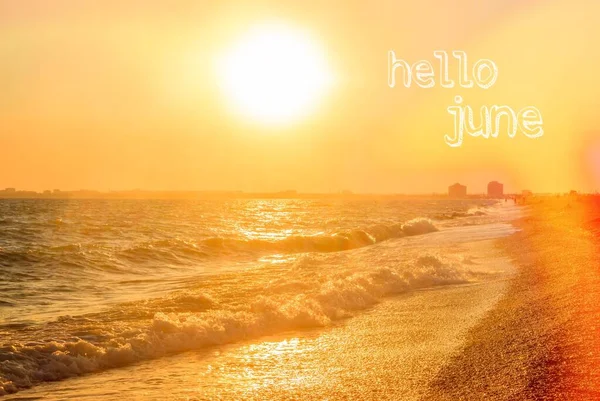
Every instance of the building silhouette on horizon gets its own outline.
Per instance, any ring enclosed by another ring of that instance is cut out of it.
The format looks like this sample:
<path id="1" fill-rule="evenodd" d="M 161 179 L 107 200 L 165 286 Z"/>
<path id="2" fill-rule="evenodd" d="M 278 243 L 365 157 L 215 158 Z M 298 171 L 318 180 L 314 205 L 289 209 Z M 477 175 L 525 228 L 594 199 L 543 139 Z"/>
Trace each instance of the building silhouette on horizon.
<path id="1" fill-rule="evenodd" d="M 504 197 L 503 188 L 503 184 L 499 182 L 495 181 L 492 181 L 488 183 L 487 189 L 487 193 L 488 197 L 495 198 L 500 198 Z"/>
<path id="2" fill-rule="evenodd" d="M 448 193 L 449 197 L 456 198 L 466 197 L 467 191 L 467 187 L 458 183 L 456 183 L 448 187 Z"/>

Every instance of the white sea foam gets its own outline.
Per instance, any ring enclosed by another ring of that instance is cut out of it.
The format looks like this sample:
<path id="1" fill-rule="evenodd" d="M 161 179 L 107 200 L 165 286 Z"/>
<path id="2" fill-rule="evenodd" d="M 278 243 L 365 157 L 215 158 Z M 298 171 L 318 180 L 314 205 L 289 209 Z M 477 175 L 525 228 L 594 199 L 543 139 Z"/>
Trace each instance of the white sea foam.
<path id="1" fill-rule="evenodd" d="M 322 260 L 307 257 L 299 259 L 293 270 L 297 276 L 284 276 L 263 283 L 264 291 L 239 299 L 235 302 L 218 301 L 200 294 L 181 294 L 158 301 L 153 307 L 158 310 L 150 321 L 136 320 L 131 323 L 126 321 L 96 322 L 93 334 L 88 321 L 68 318 L 56 324 L 58 328 L 88 332 L 89 340 L 80 338 L 41 342 L 19 343 L 0 349 L 0 394 L 31 386 L 38 382 L 58 380 L 86 373 L 127 365 L 137 361 L 160 357 L 168 354 L 228 343 L 281 331 L 324 326 L 376 304 L 384 297 L 417 289 L 443 285 L 466 283 L 473 278 L 472 273 L 457 261 L 444 260 L 436 255 L 424 255 L 404 266 L 367 268 L 359 270 L 346 268 L 336 272 L 315 274 L 315 269 L 322 269 Z M 179 302 L 186 304 L 185 311 L 196 299 L 205 309 L 198 312 L 163 312 Z M 140 305 L 132 304 L 128 307 L 134 309 Z M 130 310 L 134 317 L 136 311 Z"/>

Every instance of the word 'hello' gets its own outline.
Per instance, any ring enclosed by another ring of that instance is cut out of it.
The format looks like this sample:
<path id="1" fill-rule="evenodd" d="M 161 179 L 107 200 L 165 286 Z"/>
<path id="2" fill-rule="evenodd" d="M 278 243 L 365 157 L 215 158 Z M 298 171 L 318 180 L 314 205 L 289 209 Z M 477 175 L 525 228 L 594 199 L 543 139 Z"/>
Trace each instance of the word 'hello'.
<path id="1" fill-rule="evenodd" d="M 471 136 L 496 137 L 500 134 L 501 116 L 506 116 L 508 125 L 507 133 L 510 138 L 515 137 L 519 127 L 524 135 L 530 138 L 537 138 L 543 135 L 543 121 L 540 111 L 532 106 L 527 106 L 516 113 L 511 107 L 494 105 L 489 108 L 485 106 L 481 107 L 479 124 L 474 123 L 473 109 L 469 106 L 461 106 L 463 100 L 461 96 L 455 96 L 456 105 L 447 107 L 447 112 L 454 117 L 454 136 L 445 135 L 444 140 L 450 147 L 459 147 L 463 142 L 465 132 Z M 433 88 L 436 84 L 436 74 L 434 68 L 428 60 L 420 60 L 411 65 L 404 60 L 397 59 L 394 51 L 388 51 L 388 86 L 393 89 L 396 85 L 396 70 L 401 67 L 403 84 L 408 89 L 414 81 L 420 88 Z M 460 87 L 467 88 L 473 88 L 475 84 L 482 89 L 487 89 L 496 83 L 498 76 L 498 68 L 492 60 L 486 59 L 480 59 L 473 66 L 470 75 L 466 52 L 460 51 L 453 51 L 451 55 L 458 60 L 457 80 Z M 440 86 L 444 88 L 454 88 L 456 80 L 450 79 L 449 68 L 449 58 L 446 51 L 433 51 L 434 57 L 439 60 L 439 74 L 437 74 Z"/>

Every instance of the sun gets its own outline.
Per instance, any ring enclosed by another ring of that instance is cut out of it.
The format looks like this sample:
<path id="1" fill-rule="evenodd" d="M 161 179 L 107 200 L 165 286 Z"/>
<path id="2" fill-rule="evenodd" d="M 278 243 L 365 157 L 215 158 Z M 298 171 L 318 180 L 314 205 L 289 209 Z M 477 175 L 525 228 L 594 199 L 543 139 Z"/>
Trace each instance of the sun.
<path id="1" fill-rule="evenodd" d="M 305 32 L 280 23 L 271 23 L 258 26 L 252 29 L 220 59 L 218 66 L 219 83 L 229 103 L 239 113 L 251 119 L 270 124 L 288 123 L 302 118 L 316 109 L 331 83 L 331 74 L 324 54 L 315 41 Z"/>

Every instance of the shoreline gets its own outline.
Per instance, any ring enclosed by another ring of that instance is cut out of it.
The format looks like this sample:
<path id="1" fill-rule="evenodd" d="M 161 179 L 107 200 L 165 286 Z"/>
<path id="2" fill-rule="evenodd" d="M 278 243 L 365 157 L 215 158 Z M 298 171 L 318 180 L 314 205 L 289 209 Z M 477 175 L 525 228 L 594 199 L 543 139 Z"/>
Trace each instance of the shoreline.
<path id="1" fill-rule="evenodd" d="M 498 246 L 512 259 L 518 270 L 502 300 L 469 333 L 461 352 L 455 355 L 450 363 L 443 367 L 431 384 L 425 400 L 487 399 L 496 400 L 553 399 L 581 400 L 600 399 L 600 308 L 600 279 L 598 249 L 593 233 L 583 228 L 600 215 L 598 206 L 589 202 L 574 204 L 566 200 L 552 200 L 533 205 L 528 215 L 514 223 L 522 230 L 510 236 L 498 240 Z"/>
<path id="2" fill-rule="evenodd" d="M 423 289 L 388 298 L 368 311 L 328 327 L 286 332 L 246 341 L 176 354 L 153 360 L 144 361 L 125 367 L 72 378 L 58 382 L 50 382 L 7 396 L 6 400 L 35 399 L 54 401 L 67 399 L 86 400 L 134 399 L 207 401 L 216 399 L 249 400 L 266 400 L 301 399 L 306 400 L 341 399 L 417 401 L 426 393 L 428 382 L 461 345 L 465 335 L 502 297 L 508 283 L 506 279 L 482 283 Z"/>
<path id="3" fill-rule="evenodd" d="M 173 399 L 190 400 L 235 399 L 275 400 L 286 399 L 388 399 L 419 400 L 426 392 L 430 381 L 461 347 L 468 332 L 481 321 L 504 295 L 514 274 L 514 268 L 500 250 L 494 246 L 496 240 L 484 240 L 454 245 L 454 251 L 469 255 L 469 264 L 485 266 L 490 272 L 490 279 L 473 283 L 424 288 L 389 297 L 348 319 L 340 320 L 327 327 L 300 331 L 292 331 L 140 362 L 126 367 L 68 379 L 62 382 L 46 383 L 18 393 L 15 397 L 38 397 L 49 400 L 68 399 L 110 399 L 117 396 L 134 400 L 139 393 L 149 400 Z M 132 377 L 136 384 L 131 388 Z"/>

